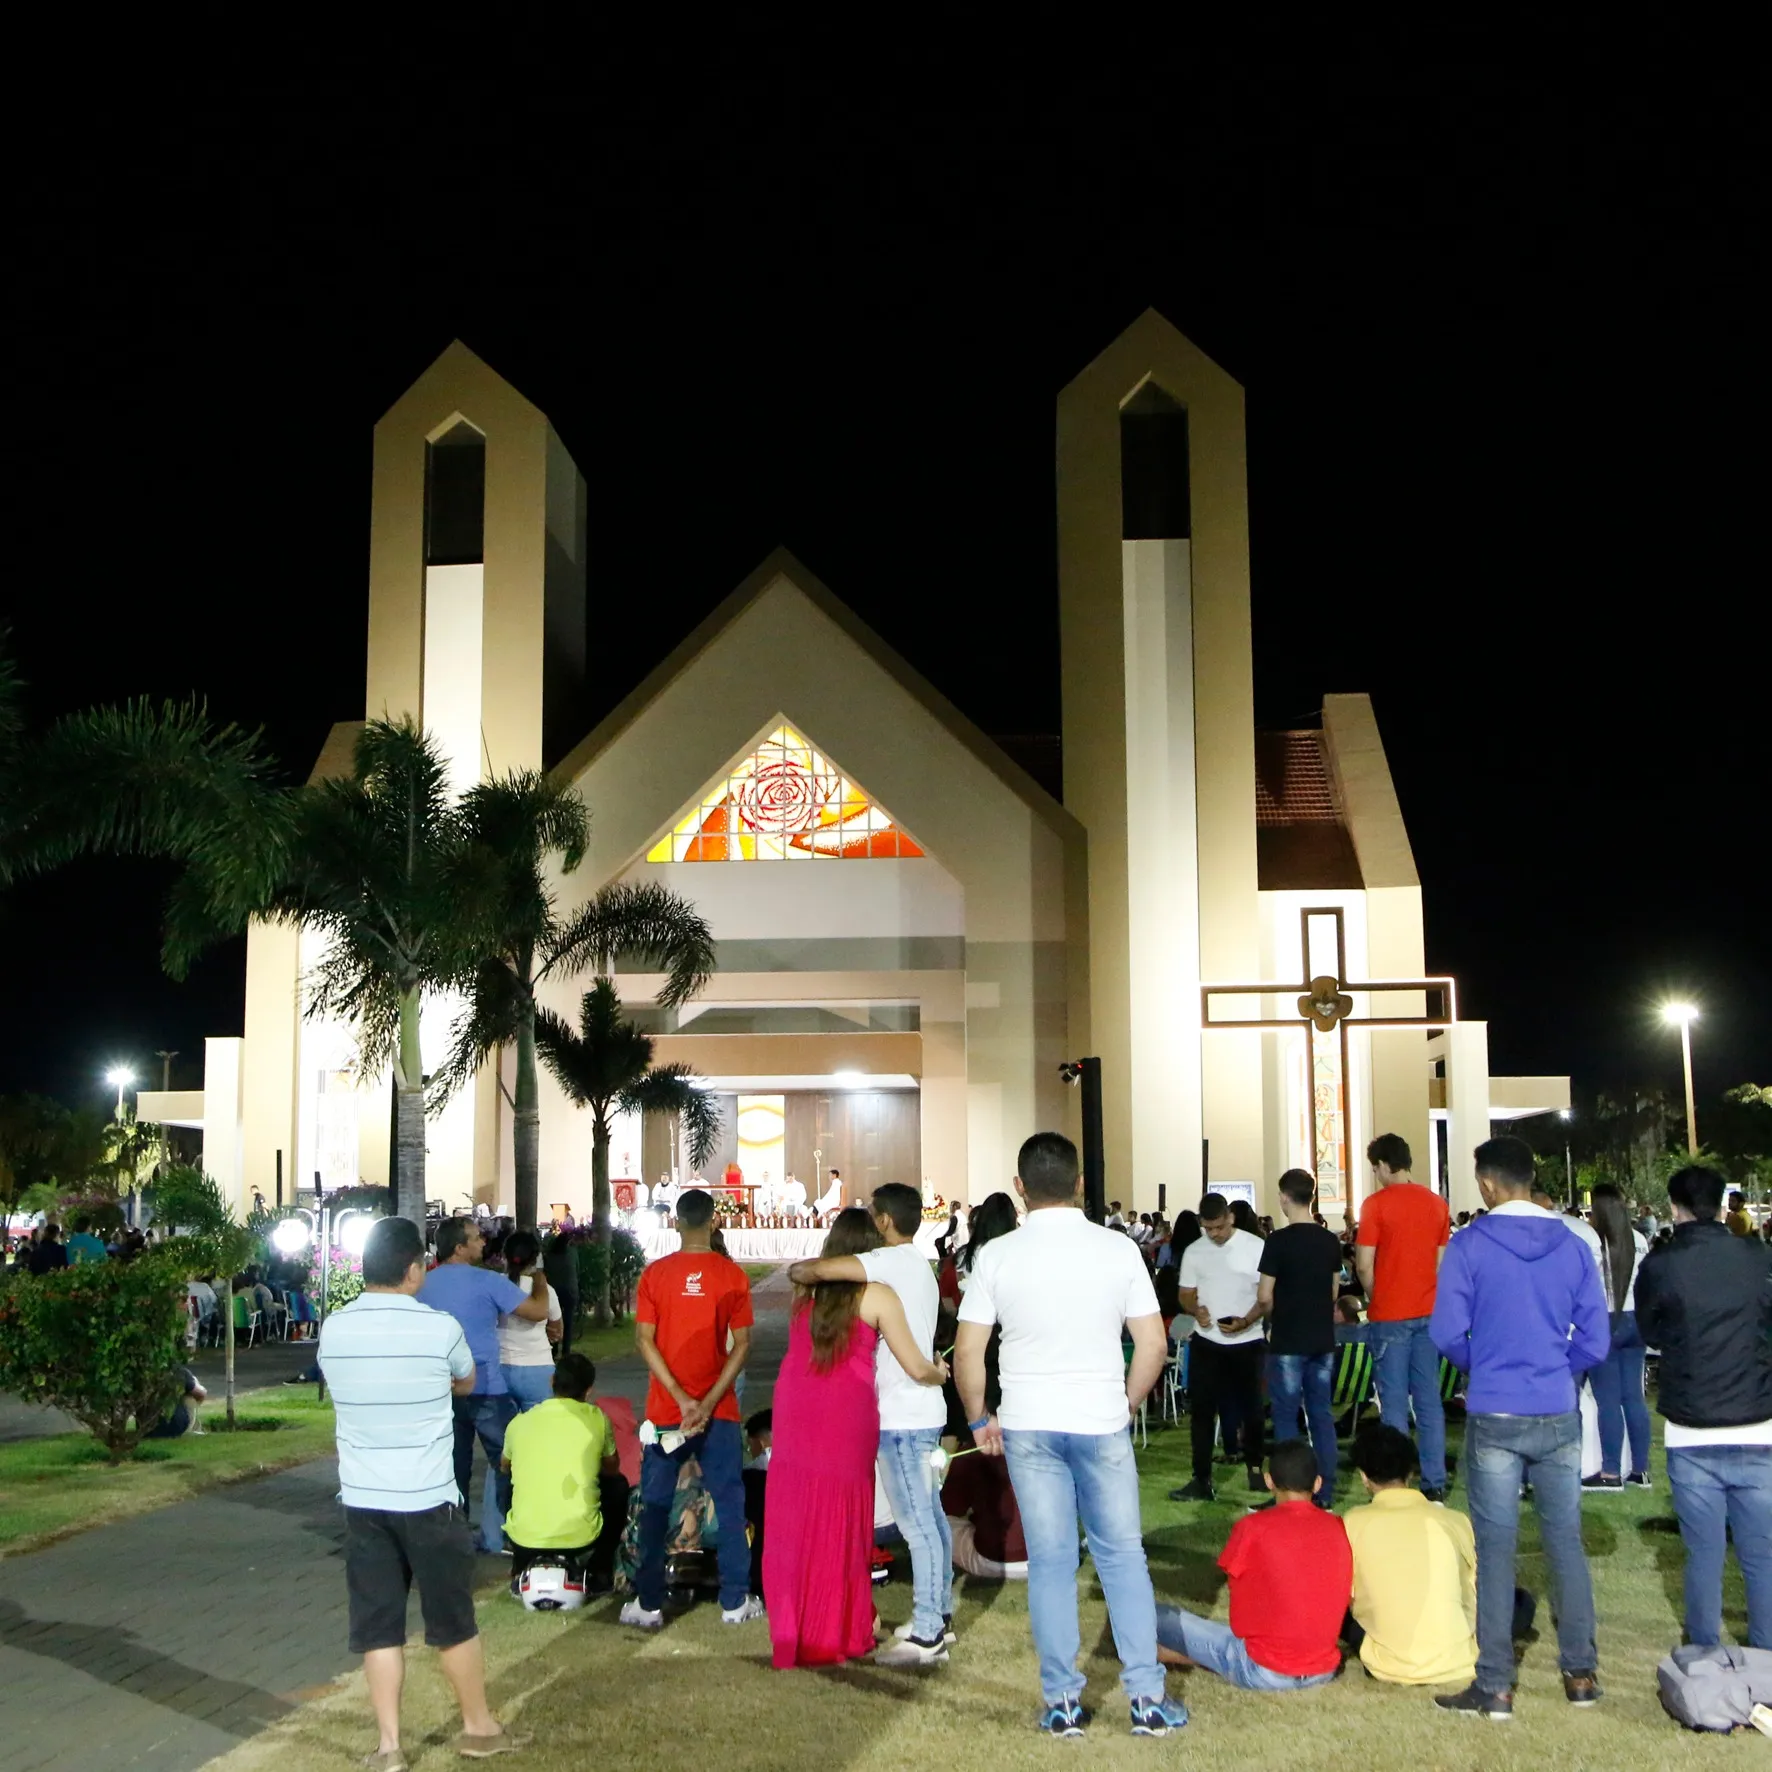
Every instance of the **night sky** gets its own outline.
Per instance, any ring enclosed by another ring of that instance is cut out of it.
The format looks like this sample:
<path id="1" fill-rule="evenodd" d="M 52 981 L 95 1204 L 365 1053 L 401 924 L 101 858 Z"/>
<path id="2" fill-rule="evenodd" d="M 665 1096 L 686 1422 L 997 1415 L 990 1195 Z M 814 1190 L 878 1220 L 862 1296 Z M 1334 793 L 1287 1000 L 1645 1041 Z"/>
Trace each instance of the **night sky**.
<path id="1" fill-rule="evenodd" d="M 1426 891 L 1429 967 L 1458 975 L 1464 1013 L 1489 1018 L 1495 1070 L 1678 1085 L 1677 1040 L 1653 1015 L 1669 993 L 1694 998 L 1700 1094 L 1772 1076 L 1772 908 L 1764 877 L 1769 767 L 1763 522 L 1764 374 L 1746 70 L 1689 76 L 1654 43 L 1602 74 L 1562 44 L 1486 66 L 1195 57 L 1159 70 L 1135 47 L 1092 77 L 1064 43 L 846 53 L 758 26 L 722 44 L 478 43 L 286 44 L 222 64 L 156 40 L 161 79 L 118 65 L 84 86 L 15 176 L 26 196 L 14 225 L 13 550 L 4 602 L 37 719 L 107 699 L 200 693 L 305 774 L 331 722 L 361 716 L 372 422 L 456 335 L 547 411 L 590 484 L 590 653 L 600 714 L 777 544 L 786 545 L 989 732 L 1055 733 L 1059 718 L 1052 428 L 1057 390 L 1146 306 L 1158 307 L 1247 387 L 1258 719 L 1308 723 L 1327 690 L 1372 693 Z M 220 951 L 180 987 L 157 971 L 159 872 L 141 863 L 88 863 L 7 895 L 0 1085 L 99 1104 L 105 1065 L 176 1047 L 175 1083 L 197 1086 L 203 1034 L 240 1031 L 243 946 Z"/>

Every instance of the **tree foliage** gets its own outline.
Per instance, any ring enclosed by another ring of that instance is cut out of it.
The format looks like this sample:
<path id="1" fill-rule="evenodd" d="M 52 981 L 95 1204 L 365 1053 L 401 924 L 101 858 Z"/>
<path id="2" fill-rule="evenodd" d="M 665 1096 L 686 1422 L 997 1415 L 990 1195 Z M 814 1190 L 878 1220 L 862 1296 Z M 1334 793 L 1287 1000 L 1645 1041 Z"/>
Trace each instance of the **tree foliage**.
<path id="1" fill-rule="evenodd" d="M 28 1401 L 63 1410 L 94 1434 L 114 1465 L 123 1461 L 163 1416 L 181 1390 L 175 1364 L 185 1321 L 186 1278 L 193 1252 L 171 1243 L 132 1262 L 93 1262 L 37 1276 L 18 1275 L 0 1293 L 0 1388 Z"/>

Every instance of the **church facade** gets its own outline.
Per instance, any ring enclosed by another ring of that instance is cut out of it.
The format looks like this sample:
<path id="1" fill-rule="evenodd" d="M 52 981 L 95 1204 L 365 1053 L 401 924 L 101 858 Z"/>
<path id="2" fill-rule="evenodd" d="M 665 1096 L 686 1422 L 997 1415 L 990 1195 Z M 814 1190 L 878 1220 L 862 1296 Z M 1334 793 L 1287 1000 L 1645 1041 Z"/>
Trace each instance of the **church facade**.
<path id="1" fill-rule="evenodd" d="M 1057 403 L 1064 799 L 1054 798 L 788 554 L 768 559 L 587 736 L 571 729 L 585 670 L 585 488 L 547 418 L 458 342 L 429 368 L 376 426 L 365 715 L 417 718 L 440 746 L 456 788 L 517 768 L 551 768 L 592 810 L 590 853 L 556 888 L 564 912 L 616 879 L 660 880 L 701 907 L 718 940 L 718 972 L 691 1004 L 660 1011 L 656 977 L 618 972 L 621 998 L 666 1062 L 690 1063 L 725 1101 L 724 1142 L 702 1174 L 736 1165 L 764 1189 L 795 1175 L 816 1198 L 835 1169 L 849 1199 L 890 1178 L 974 1201 L 1009 1184 L 1020 1139 L 1042 1126 L 1079 1131 L 1079 1101 L 1060 1066 L 1100 1057 L 1107 1192 L 1132 1208 L 1177 1210 L 1222 1185 L 1273 1211 L 1273 1181 L 1288 1167 L 1312 1170 L 1331 1221 L 1362 1197 L 1368 1138 L 1400 1131 L 1457 1205 L 1475 1205 L 1468 1153 L 1498 1119 L 1567 1106 L 1567 1080 L 1491 1078 L 1485 1025 L 1459 1018 L 1456 981 L 1426 973 L 1421 888 L 1369 699 L 1328 696 L 1319 728 L 1259 733 L 1254 723 L 1242 389 L 1160 316 L 1148 312 L 1063 390 Z M 204 1127 L 206 1165 L 240 1204 L 388 1177 L 390 1079 L 358 1074 L 351 1029 L 303 1014 L 301 979 L 318 957 L 311 934 L 259 926 L 249 936 L 244 1037 L 210 1040 L 203 1091 L 141 1098 L 141 1117 Z M 507 1075 L 491 1065 L 429 1122 L 426 1191 L 447 1209 L 508 1208 L 513 1193 Z M 543 1075 L 541 1201 L 588 1211 L 590 1122 Z M 647 1182 L 691 1176 L 669 1123 L 617 1125 L 611 1175 Z M 314 776 L 347 771 L 357 721 L 333 728 Z M 440 1055 L 454 1004 L 425 1008 L 425 1056 Z M 571 1018 L 583 981 L 552 988 L 549 1004 Z"/>

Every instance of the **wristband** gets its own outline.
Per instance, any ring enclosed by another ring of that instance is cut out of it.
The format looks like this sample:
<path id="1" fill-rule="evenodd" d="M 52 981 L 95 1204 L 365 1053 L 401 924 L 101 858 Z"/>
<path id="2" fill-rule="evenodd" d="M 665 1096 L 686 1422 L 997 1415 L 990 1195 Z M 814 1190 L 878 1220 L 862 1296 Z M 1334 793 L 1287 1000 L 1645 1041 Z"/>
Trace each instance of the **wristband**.
<path id="1" fill-rule="evenodd" d="M 988 1412 L 975 1421 L 969 1421 L 967 1425 L 969 1433 L 976 1435 L 989 1425 L 991 1418 Z"/>

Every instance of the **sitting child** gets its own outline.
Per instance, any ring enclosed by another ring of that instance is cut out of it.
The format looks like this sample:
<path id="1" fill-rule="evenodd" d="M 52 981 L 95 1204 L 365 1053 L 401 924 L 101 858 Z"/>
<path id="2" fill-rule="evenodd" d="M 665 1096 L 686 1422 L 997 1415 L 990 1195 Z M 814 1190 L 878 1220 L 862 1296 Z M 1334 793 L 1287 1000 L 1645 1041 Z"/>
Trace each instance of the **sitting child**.
<path id="1" fill-rule="evenodd" d="M 506 1430 L 502 1466 L 512 1481 L 512 1503 L 505 1519 L 505 1533 L 512 1552 L 512 1588 L 531 1563 L 558 1558 L 583 1571 L 603 1531 L 600 1478 L 618 1465 L 608 1421 L 600 1410 L 586 1400 L 597 1378 L 593 1362 L 579 1354 L 566 1354 L 555 1366 L 551 1397 L 512 1420 Z"/>
<path id="2" fill-rule="evenodd" d="M 1410 1484 L 1417 1465 L 1414 1443 L 1399 1429 L 1372 1422 L 1359 1429 L 1351 1455 L 1372 1503 L 1350 1511 L 1343 1521 L 1353 1554 L 1353 1595 L 1343 1637 L 1373 1677 L 1395 1683 L 1467 1685 L 1476 1680 L 1476 1559 L 1473 1530 L 1469 1517 L 1432 1503 Z M 1532 1595 L 1516 1588 L 1514 1635 L 1529 1630 L 1536 1607 Z"/>
<path id="3" fill-rule="evenodd" d="M 942 1505 L 952 1534 L 952 1558 L 955 1569 L 979 1579 L 999 1581 L 1025 1581 L 1028 1577 L 1027 1549 L 1020 1515 L 1005 1461 L 967 1450 L 951 1459 L 942 1490 Z"/>
<path id="4" fill-rule="evenodd" d="M 1168 1666 L 1200 1666 L 1243 1688 L 1272 1691 L 1300 1689 L 1331 1681 L 1341 1668 L 1337 1642 L 1352 1586 L 1352 1557 L 1341 1519 L 1311 1504 L 1321 1481 L 1312 1449 L 1304 1440 L 1290 1439 L 1272 1449 L 1265 1481 L 1276 1503 L 1237 1521 L 1218 1563 L 1230 1579 L 1230 1619 L 1228 1625 L 1173 1607 L 1158 1607 L 1159 1660 Z"/>

